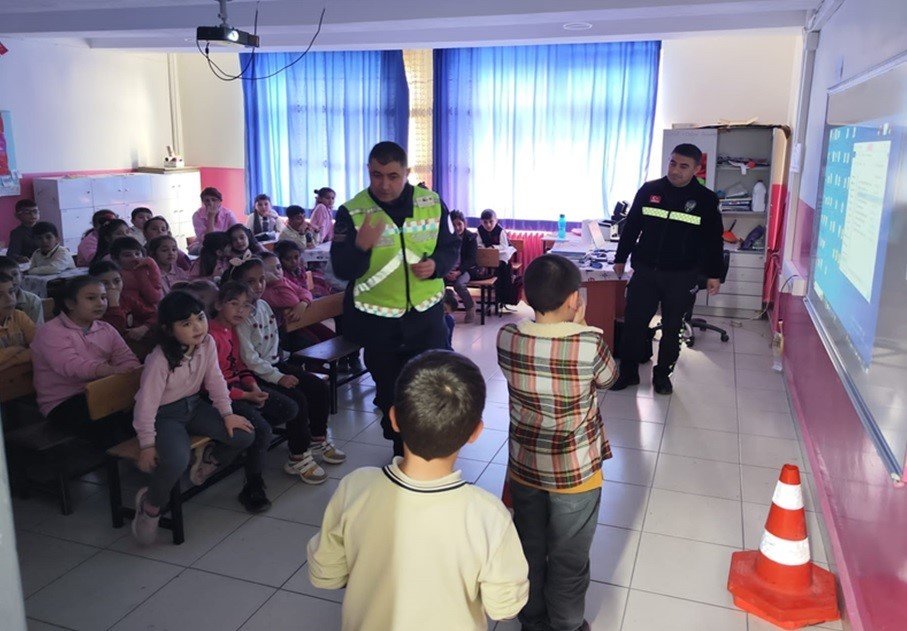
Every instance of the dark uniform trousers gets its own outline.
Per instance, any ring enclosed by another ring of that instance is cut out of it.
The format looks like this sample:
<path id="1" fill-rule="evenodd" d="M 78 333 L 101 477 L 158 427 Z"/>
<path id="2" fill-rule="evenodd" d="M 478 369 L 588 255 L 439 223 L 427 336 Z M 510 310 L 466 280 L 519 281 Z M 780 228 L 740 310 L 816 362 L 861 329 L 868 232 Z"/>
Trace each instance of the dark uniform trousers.
<path id="1" fill-rule="evenodd" d="M 635 365 L 650 357 L 649 324 L 661 304 L 662 336 L 660 341 L 656 371 L 666 375 L 671 374 L 680 352 L 680 338 L 684 315 L 691 308 L 697 286 L 698 276 L 696 270 L 682 271 L 670 271 L 658 270 L 648 266 L 633 266 L 633 274 L 627 288 L 627 299 L 621 343 L 621 361 Z"/>

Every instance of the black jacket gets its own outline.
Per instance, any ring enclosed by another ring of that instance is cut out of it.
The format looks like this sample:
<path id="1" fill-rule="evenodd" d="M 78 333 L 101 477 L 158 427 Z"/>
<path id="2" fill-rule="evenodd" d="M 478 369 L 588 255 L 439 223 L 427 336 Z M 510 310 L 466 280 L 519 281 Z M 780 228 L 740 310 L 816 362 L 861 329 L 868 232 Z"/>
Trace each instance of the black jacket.
<path id="1" fill-rule="evenodd" d="M 615 257 L 615 263 L 625 263 L 632 252 L 632 264 L 668 271 L 681 271 L 696 270 L 710 278 L 719 278 L 723 270 L 723 223 L 718 207 L 718 199 L 714 192 L 699 183 L 695 178 L 685 187 L 675 187 L 665 177 L 645 183 L 638 191 L 628 214 Z"/>
<path id="2" fill-rule="evenodd" d="M 461 237 L 461 240 L 458 269 L 462 272 L 466 272 L 471 274 L 476 266 L 478 243 L 476 234 L 466 229 Z"/>
<path id="3" fill-rule="evenodd" d="M 396 350 L 404 352 L 446 347 L 447 329 L 443 316 L 443 306 L 440 302 L 424 312 L 411 309 L 399 318 L 386 318 L 362 312 L 354 307 L 353 288 L 356 280 L 369 270 L 371 251 L 361 251 L 355 244 L 357 232 L 347 208 L 341 205 L 337 212 L 331 248 L 331 262 L 334 273 L 339 279 L 349 281 L 344 297 L 343 336 L 363 346 L 384 350 Z M 443 278 L 454 266 L 460 251 L 460 239 L 454 232 L 450 221 L 448 207 L 441 201 L 442 211 L 436 248 L 430 258 L 436 263 L 434 278 Z M 407 183 L 399 199 L 387 204 L 373 199 L 399 227 L 413 213 L 413 187 Z"/>

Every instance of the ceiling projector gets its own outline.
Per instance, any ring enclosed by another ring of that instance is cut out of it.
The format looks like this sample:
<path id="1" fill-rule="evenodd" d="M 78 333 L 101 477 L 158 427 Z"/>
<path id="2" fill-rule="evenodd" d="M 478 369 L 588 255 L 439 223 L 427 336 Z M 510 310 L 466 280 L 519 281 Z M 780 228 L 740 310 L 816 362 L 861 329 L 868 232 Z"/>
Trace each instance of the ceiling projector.
<path id="1" fill-rule="evenodd" d="M 228 24 L 227 17 L 227 10 L 226 6 L 227 0 L 218 0 L 220 7 L 219 17 L 221 18 L 221 24 L 218 26 L 201 26 L 197 27 L 197 41 L 216 44 L 223 44 L 227 45 L 234 44 L 241 46 L 256 48 L 260 46 L 260 38 L 255 34 L 250 33 L 234 28 Z"/>

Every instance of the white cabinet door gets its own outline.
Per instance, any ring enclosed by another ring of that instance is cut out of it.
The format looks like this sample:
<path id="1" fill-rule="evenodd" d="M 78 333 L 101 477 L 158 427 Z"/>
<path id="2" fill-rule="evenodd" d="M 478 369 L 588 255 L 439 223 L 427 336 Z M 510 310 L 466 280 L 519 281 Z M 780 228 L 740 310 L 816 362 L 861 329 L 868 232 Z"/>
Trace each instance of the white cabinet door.
<path id="1" fill-rule="evenodd" d="M 74 254 L 76 250 L 69 245 L 74 241 L 76 247 L 85 232 L 91 228 L 91 219 L 94 212 L 94 207 L 87 207 L 85 208 L 67 208 L 61 210 L 61 218 L 60 223 L 61 237 L 64 241 L 64 245 Z"/>
<path id="2" fill-rule="evenodd" d="M 141 173 L 131 173 L 123 176 L 123 202 L 130 203 L 139 206 L 147 200 L 153 198 L 152 183 L 152 175 Z"/>
<path id="3" fill-rule="evenodd" d="M 99 209 L 104 208 L 110 208 L 113 210 L 112 206 L 121 205 L 127 201 L 124 196 L 125 182 L 125 177 L 116 175 L 94 177 L 91 183 L 92 189 L 93 205 Z"/>
<path id="4" fill-rule="evenodd" d="M 92 190 L 90 178 L 39 178 L 34 181 L 34 188 L 36 200 L 40 209 L 43 205 L 48 208 L 62 208 L 87 207 L 92 205 Z"/>

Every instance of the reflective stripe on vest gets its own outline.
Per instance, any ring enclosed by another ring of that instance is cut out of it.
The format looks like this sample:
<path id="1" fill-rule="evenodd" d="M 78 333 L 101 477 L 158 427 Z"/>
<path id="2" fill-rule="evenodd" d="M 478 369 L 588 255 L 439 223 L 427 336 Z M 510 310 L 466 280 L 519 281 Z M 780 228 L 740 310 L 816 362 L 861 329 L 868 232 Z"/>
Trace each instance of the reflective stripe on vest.
<path id="1" fill-rule="evenodd" d="M 693 225 L 701 225 L 701 218 L 700 216 L 679 211 L 668 211 L 663 209 L 650 207 L 642 207 L 642 213 L 643 215 L 687 223 Z"/>

